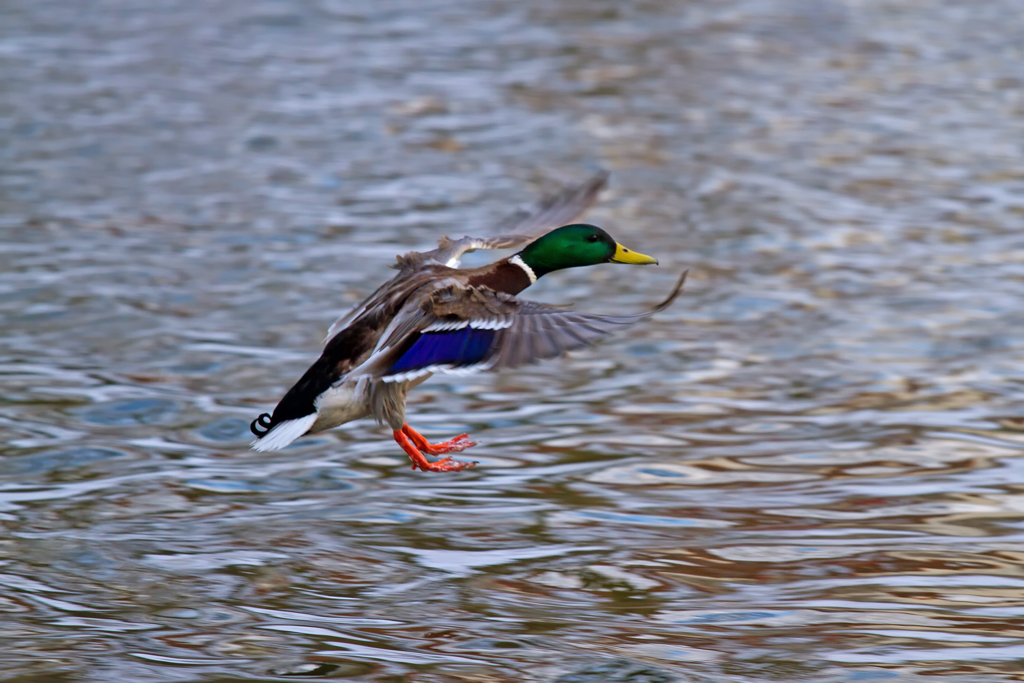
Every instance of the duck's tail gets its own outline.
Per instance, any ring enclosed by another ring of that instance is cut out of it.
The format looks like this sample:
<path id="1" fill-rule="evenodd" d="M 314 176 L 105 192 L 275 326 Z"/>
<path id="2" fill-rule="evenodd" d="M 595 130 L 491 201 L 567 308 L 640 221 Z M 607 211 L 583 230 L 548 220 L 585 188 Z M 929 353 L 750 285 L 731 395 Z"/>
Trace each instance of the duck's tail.
<path id="1" fill-rule="evenodd" d="M 269 413 L 262 413 L 250 424 L 250 429 L 253 434 L 259 438 L 261 438 L 267 434 L 274 425 L 271 414 Z"/>
<path id="2" fill-rule="evenodd" d="M 314 412 L 300 418 L 285 420 L 274 424 L 271 415 L 267 413 L 262 414 L 251 423 L 250 429 L 258 438 L 252 442 L 251 449 L 262 452 L 282 449 L 306 433 L 316 421 L 318 414 Z"/>

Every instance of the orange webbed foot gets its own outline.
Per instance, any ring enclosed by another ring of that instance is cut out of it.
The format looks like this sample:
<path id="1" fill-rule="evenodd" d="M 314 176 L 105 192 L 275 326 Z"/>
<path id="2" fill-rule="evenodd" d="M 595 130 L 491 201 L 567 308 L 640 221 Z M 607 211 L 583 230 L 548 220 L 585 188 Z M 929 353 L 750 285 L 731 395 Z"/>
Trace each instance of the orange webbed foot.
<path id="1" fill-rule="evenodd" d="M 397 442 L 409 456 L 412 461 L 412 469 L 419 469 L 423 471 L 442 472 L 458 471 L 477 465 L 476 461 L 472 462 L 458 461 L 448 457 L 436 462 L 431 462 L 426 459 L 424 452 L 431 455 L 436 455 L 460 451 L 477 444 L 469 440 L 468 434 L 460 435 L 450 440 L 437 444 L 431 444 L 420 434 L 404 423 L 403 429 L 394 431 L 394 437 Z"/>

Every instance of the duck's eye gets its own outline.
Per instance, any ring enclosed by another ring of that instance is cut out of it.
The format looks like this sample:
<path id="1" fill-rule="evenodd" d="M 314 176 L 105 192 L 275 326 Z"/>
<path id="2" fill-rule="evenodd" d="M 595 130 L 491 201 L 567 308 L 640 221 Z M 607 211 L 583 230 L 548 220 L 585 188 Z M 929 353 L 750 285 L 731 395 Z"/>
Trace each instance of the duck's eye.
<path id="1" fill-rule="evenodd" d="M 591 235 L 587 237 L 587 241 L 591 243 L 595 243 L 599 240 L 599 236 L 596 234 L 591 234 Z"/>

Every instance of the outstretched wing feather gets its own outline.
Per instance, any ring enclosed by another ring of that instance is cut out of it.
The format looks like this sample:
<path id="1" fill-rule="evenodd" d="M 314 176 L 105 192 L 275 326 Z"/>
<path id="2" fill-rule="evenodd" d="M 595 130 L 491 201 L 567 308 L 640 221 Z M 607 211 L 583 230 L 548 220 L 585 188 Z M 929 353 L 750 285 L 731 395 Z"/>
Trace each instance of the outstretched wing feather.
<path id="1" fill-rule="evenodd" d="M 653 308 L 635 315 L 605 315 L 585 314 L 531 302 L 502 299 L 503 309 L 493 312 L 493 302 L 487 299 L 488 290 L 468 289 L 459 294 L 471 315 L 440 318 L 421 311 L 415 319 L 417 327 L 410 335 L 401 337 L 408 340 L 391 347 L 382 341 L 375 356 L 352 372 L 352 376 L 367 375 L 386 381 L 410 379 L 428 372 L 452 372 L 515 367 L 560 356 L 567 352 L 592 345 L 617 330 L 648 318 L 669 305 L 681 290 L 686 276 L 685 272 L 668 298 Z M 453 327 L 460 319 L 465 321 L 465 326 Z"/>
<path id="2" fill-rule="evenodd" d="M 515 367 L 560 356 L 567 352 L 595 344 L 619 327 L 633 323 L 644 318 L 646 314 L 635 316 L 604 316 L 583 314 L 543 308 L 534 309 L 528 304 L 516 319 L 515 323 L 501 334 L 495 341 L 496 349 L 494 367 Z"/>
<path id="3" fill-rule="evenodd" d="M 590 206 L 607 183 L 608 173 L 602 171 L 581 184 L 565 191 L 544 197 L 532 211 L 521 211 L 509 217 L 497 226 L 497 236 L 491 239 L 515 238 L 533 239 L 550 230 L 569 223 Z"/>
<path id="4" fill-rule="evenodd" d="M 503 249 L 521 246 L 556 228 L 566 225 L 592 205 L 607 182 L 607 172 L 601 172 L 580 185 L 546 197 L 531 211 L 519 211 L 498 225 L 498 234 L 490 237 L 464 237 L 458 240 L 442 239 L 437 249 L 422 253 L 423 258 L 456 268 L 463 254 L 480 249 Z"/>
<path id="5" fill-rule="evenodd" d="M 462 254 L 480 249 L 496 249 L 513 248 L 527 243 L 547 232 L 570 222 L 593 204 L 607 182 L 607 173 L 601 172 L 580 185 L 546 197 L 531 211 L 519 211 L 498 225 L 497 235 L 488 238 L 466 237 L 456 240 L 442 238 L 437 249 L 425 252 L 410 252 L 400 257 L 395 267 L 402 271 L 400 275 L 381 286 L 378 290 L 344 314 L 330 328 L 324 342 L 329 341 L 341 330 L 369 311 L 374 311 L 386 303 L 398 280 L 408 280 L 417 286 L 421 283 L 414 279 L 424 267 L 442 265 L 457 268 Z M 408 288 L 400 288 L 402 294 L 408 293 Z"/>

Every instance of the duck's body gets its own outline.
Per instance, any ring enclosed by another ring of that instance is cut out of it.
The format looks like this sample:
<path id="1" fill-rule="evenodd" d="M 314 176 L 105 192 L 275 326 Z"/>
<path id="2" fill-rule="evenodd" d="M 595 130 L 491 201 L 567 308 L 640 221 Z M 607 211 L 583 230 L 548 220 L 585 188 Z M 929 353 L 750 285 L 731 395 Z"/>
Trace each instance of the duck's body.
<path id="1" fill-rule="evenodd" d="M 423 457 L 461 450 L 473 445 L 466 435 L 433 446 L 404 422 L 406 393 L 436 372 L 467 373 L 502 367 L 513 367 L 555 356 L 595 342 L 618 326 L 635 322 L 668 305 L 681 288 L 682 280 L 667 301 L 648 313 L 631 316 L 605 316 L 580 314 L 515 298 L 545 273 L 563 268 L 604 262 L 657 263 L 654 259 L 628 251 L 595 226 L 579 224 L 548 231 L 574 217 L 593 202 L 605 179 L 601 177 L 545 203 L 538 212 L 520 219 L 513 234 L 488 239 L 466 238 L 456 241 L 443 238 L 438 249 L 428 252 L 412 252 L 398 258 L 398 274 L 331 326 L 323 354 L 285 395 L 271 415 L 263 414 L 251 426 L 258 438 L 252 445 L 257 451 L 280 449 L 304 435 L 370 416 L 392 428 L 394 437 L 421 470 L 456 471 L 475 464 L 450 460 L 432 463 Z M 527 247 L 515 255 L 478 268 L 458 269 L 461 254 L 477 249 L 511 248 L 529 242 Z"/>

